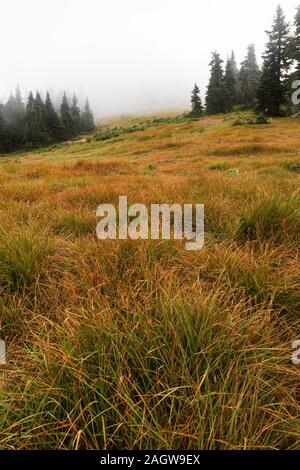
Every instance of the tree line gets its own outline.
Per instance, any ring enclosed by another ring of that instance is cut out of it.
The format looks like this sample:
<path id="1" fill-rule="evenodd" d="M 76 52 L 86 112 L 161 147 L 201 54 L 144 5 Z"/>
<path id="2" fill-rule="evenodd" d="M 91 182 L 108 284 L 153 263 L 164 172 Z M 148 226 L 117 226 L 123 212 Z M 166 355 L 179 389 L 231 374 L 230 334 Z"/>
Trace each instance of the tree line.
<path id="1" fill-rule="evenodd" d="M 54 106 L 49 93 L 45 94 L 47 99 L 43 100 L 40 93 L 36 92 L 35 97 L 31 91 L 25 104 L 23 100 L 18 86 L 15 94 L 11 94 L 6 104 L 0 104 L 0 152 L 8 152 L 24 148 L 31 149 L 73 138 L 85 132 L 89 132 L 95 130 L 94 117 L 87 99 L 82 111 L 78 105 L 78 100 L 75 93 L 70 104 L 66 94 L 64 92 L 61 104 L 58 111 Z"/>
<path id="2" fill-rule="evenodd" d="M 259 67 L 256 56 L 254 43 L 248 46 L 246 56 L 239 69 L 233 51 L 225 64 L 218 52 L 213 52 L 210 64 L 210 78 L 206 93 L 205 107 L 203 106 L 199 88 L 196 83 L 192 92 L 191 101 L 192 109 L 191 116 L 200 117 L 203 113 L 212 114 L 227 113 L 232 111 L 236 105 L 254 109 L 266 115 L 277 117 L 290 114 L 292 108 L 290 93 L 292 81 L 300 79 L 300 6 L 298 7 L 292 26 L 287 22 L 280 4 L 276 10 L 271 29 L 267 31 L 268 39 L 263 57 L 262 69 Z"/>

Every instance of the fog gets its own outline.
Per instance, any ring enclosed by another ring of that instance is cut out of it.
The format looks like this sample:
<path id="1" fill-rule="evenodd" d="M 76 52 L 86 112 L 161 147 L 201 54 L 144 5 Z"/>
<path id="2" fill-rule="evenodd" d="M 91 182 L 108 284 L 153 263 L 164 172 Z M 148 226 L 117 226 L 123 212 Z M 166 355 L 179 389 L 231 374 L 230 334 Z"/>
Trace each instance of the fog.
<path id="1" fill-rule="evenodd" d="M 234 48 L 238 62 L 242 61 L 248 43 L 255 42 L 259 60 L 266 42 L 265 30 L 270 27 L 278 0 L 178 0 L 0 0 L 1 27 L 0 32 L 1 54 L 0 94 L 3 100 L 18 83 L 24 95 L 30 89 L 43 91 L 50 89 L 55 94 L 60 94 L 63 89 L 76 92 L 82 101 L 87 94 L 97 119 L 109 115 L 170 109 L 188 108 L 190 92 L 196 80 L 204 99 L 209 73 L 208 66 L 211 52 L 216 49 L 222 54 L 223 60 Z M 299 0 L 281 0 L 281 4 L 288 19 L 292 20 Z"/>

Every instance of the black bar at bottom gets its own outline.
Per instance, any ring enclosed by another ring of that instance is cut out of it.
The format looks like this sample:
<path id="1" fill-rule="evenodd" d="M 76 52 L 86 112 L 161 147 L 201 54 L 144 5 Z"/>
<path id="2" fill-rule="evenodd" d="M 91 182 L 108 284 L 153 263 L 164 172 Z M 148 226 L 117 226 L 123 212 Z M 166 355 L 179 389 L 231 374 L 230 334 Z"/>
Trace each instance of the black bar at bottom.
<path id="1" fill-rule="evenodd" d="M 32 467 L 35 463 L 46 467 L 58 464 L 63 465 L 73 464 L 83 466 L 84 470 L 87 465 L 91 468 L 104 467 L 133 468 L 165 465 L 178 466 L 187 465 L 195 467 L 208 468 L 213 464 L 250 464 L 264 463 L 280 465 L 285 467 L 290 464 L 300 464 L 300 451 L 117 451 L 18 451 L 0 451 L 0 465 L 2 469 L 4 464 L 29 465 Z"/>

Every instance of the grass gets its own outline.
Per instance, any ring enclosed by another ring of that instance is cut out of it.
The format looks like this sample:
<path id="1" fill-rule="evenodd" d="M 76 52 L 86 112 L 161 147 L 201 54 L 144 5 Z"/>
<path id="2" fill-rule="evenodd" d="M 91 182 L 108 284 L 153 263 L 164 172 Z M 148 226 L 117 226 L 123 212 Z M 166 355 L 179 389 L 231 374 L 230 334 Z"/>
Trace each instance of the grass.
<path id="1" fill-rule="evenodd" d="M 0 369 L 1 380 L 0 449 L 291 449 L 300 450 L 299 369 L 291 364 L 291 343 L 300 338 L 300 298 L 299 123 L 297 119 L 275 119 L 266 126 L 232 125 L 238 117 L 234 114 L 228 118 L 204 117 L 198 121 L 165 116 L 152 119 L 148 116 L 116 120 L 110 126 L 123 129 L 120 135 L 104 139 L 92 138 L 86 143 L 71 143 L 33 152 L 2 157 L 0 168 L 0 336 L 7 342 L 8 364 Z M 206 246 L 199 252 L 187 252 L 180 241 L 96 241 L 96 207 L 102 203 L 118 204 L 118 196 L 125 193 L 130 203 L 204 203 L 206 215 Z"/>

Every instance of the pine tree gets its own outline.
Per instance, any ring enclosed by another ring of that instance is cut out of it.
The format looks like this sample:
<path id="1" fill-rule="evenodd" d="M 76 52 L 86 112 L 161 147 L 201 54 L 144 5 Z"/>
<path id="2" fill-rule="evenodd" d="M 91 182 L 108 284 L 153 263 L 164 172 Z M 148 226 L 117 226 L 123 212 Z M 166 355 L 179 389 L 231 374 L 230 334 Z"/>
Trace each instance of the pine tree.
<path id="1" fill-rule="evenodd" d="M 36 98 L 34 98 L 32 92 L 30 92 L 27 103 L 25 116 L 26 132 L 26 143 L 28 147 L 33 148 L 39 147 L 40 145 L 44 144 L 49 140 L 48 137 L 44 120 L 43 102 L 38 92 L 36 95 Z"/>
<path id="2" fill-rule="evenodd" d="M 210 63 L 211 71 L 211 75 L 208 87 L 207 86 L 206 103 L 207 114 L 214 114 L 223 113 L 227 112 L 228 106 L 228 100 L 224 77 L 224 72 L 222 66 L 223 61 L 221 60 L 220 56 L 216 51 L 212 55 L 212 59 Z"/>
<path id="3" fill-rule="evenodd" d="M 4 109 L 3 105 L 0 105 L 0 151 L 1 153 L 6 151 L 7 149 L 7 131 L 6 122 L 4 114 Z"/>
<path id="4" fill-rule="evenodd" d="M 242 98 L 241 103 L 248 107 L 256 107 L 256 102 L 257 92 L 259 84 L 260 78 L 260 70 L 257 61 L 255 52 L 255 48 L 254 44 L 249 44 L 247 51 L 247 55 L 241 65 L 240 76 L 241 90 L 242 94 Z"/>
<path id="5" fill-rule="evenodd" d="M 72 100 L 71 113 L 74 124 L 74 127 L 76 135 L 79 135 L 82 129 L 82 124 L 81 111 L 79 107 L 78 106 L 78 100 L 75 94 L 74 93 Z"/>
<path id="6" fill-rule="evenodd" d="M 86 101 L 83 113 L 82 114 L 82 130 L 86 132 L 90 132 L 95 130 L 95 128 L 94 117 L 89 104 L 88 99 L 86 99 Z"/>
<path id="7" fill-rule="evenodd" d="M 232 60 L 228 58 L 226 63 L 225 72 L 225 77 L 224 77 L 226 92 L 226 99 L 227 105 L 226 103 L 227 111 L 228 111 L 232 110 L 233 106 L 233 105 L 237 103 L 237 86 L 235 74 L 234 72 Z"/>
<path id="8" fill-rule="evenodd" d="M 67 139 L 75 136 L 76 134 L 75 125 L 71 112 L 66 94 L 67 93 L 64 93 L 62 102 L 61 107 L 61 118 L 63 126 L 64 131 L 64 135 Z"/>
<path id="9" fill-rule="evenodd" d="M 45 104 L 45 120 L 48 136 L 49 134 L 50 139 L 54 142 L 62 140 L 64 138 L 64 134 L 62 125 L 52 103 L 49 92 L 47 94 Z"/>
<path id="10" fill-rule="evenodd" d="M 295 67 L 295 69 L 292 73 L 290 78 L 290 82 L 294 81 L 295 80 L 300 80 L 300 5 L 297 9 L 296 14 L 294 20 L 294 33 L 290 39 L 289 52 L 289 56 L 292 62 Z"/>
<path id="11" fill-rule="evenodd" d="M 282 8 L 278 6 L 271 31 L 267 32 L 269 39 L 267 44 L 265 53 L 263 57 L 264 63 L 257 95 L 258 97 L 258 109 L 267 114 L 275 117 L 281 115 L 281 107 L 286 101 L 286 84 L 287 74 L 291 64 L 288 56 L 289 44 L 289 27 L 285 20 L 285 17 Z"/>
<path id="12" fill-rule="evenodd" d="M 12 94 L 10 95 L 5 107 L 5 113 L 7 124 L 7 140 L 9 143 L 9 149 L 12 150 L 22 146 L 24 142 L 25 136 L 25 124 L 24 120 L 25 116 L 25 109 L 20 92 L 19 87 L 17 87 L 15 96 Z"/>
<path id="13" fill-rule="evenodd" d="M 200 90 L 196 83 L 195 84 L 194 89 L 193 89 L 191 97 L 191 103 L 192 107 L 191 116 L 197 118 L 202 116 L 203 114 L 203 107 L 200 95 Z"/>

